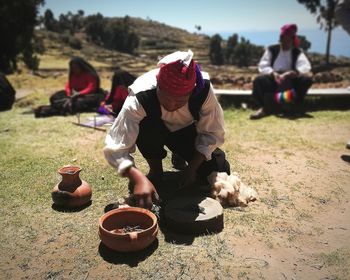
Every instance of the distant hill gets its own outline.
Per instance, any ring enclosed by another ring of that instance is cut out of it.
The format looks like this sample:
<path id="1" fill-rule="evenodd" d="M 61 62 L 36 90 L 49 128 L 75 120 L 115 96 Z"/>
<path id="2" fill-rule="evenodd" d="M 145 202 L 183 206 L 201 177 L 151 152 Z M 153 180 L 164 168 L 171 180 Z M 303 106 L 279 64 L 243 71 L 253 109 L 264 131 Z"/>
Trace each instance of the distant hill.
<path id="1" fill-rule="evenodd" d="M 136 33 L 140 39 L 140 43 L 135 55 L 131 55 L 116 51 L 108 50 L 87 41 L 86 35 L 83 31 L 74 35 L 82 42 L 82 48 L 79 50 L 75 50 L 68 45 L 64 40 L 65 35 L 54 32 L 47 31 L 43 29 L 36 31 L 38 37 L 43 38 L 46 51 L 42 57 L 45 58 L 45 55 L 69 57 L 73 55 L 80 55 L 89 59 L 95 60 L 110 67 L 117 66 L 125 68 L 137 74 L 151 68 L 155 67 L 158 60 L 158 58 L 175 51 L 191 49 L 195 54 L 195 59 L 203 65 L 210 65 L 208 53 L 209 49 L 209 37 L 205 35 L 191 33 L 184 30 L 151 20 L 146 20 L 138 18 L 130 18 L 130 30 Z M 41 69 L 47 69 L 47 63 L 42 59 Z M 120 18 L 109 18 L 109 20 L 120 20 Z M 132 58 L 132 63 L 129 62 Z"/>
<path id="2" fill-rule="evenodd" d="M 151 20 L 145 20 L 138 18 L 132 18 L 130 22 L 131 24 L 131 30 L 135 32 L 141 39 L 140 46 L 138 52 L 141 54 L 156 60 L 158 56 L 162 56 L 177 50 L 184 50 L 191 49 L 195 54 L 196 60 L 203 64 L 209 64 L 209 58 L 208 54 L 210 37 L 206 35 L 191 33 L 185 30 L 177 28 Z"/>
<path id="3" fill-rule="evenodd" d="M 40 72 L 66 71 L 67 67 L 67 61 L 73 56 L 82 56 L 92 63 L 99 71 L 112 72 L 117 66 L 137 76 L 151 69 L 155 68 L 159 58 L 174 51 L 191 49 L 194 53 L 194 57 L 201 65 L 203 70 L 209 73 L 215 86 L 227 88 L 251 88 L 251 82 L 257 74 L 257 67 L 241 68 L 232 65 L 216 66 L 211 65 L 209 59 L 209 47 L 210 37 L 202 34 L 191 33 L 185 30 L 173 27 L 151 20 L 129 17 L 129 29 L 137 34 L 140 40 L 139 46 L 133 55 L 116 51 L 106 49 L 88 41 L 84 29 L 73 36 L 80 40 L 81 45 L 81 49 L 74 49 L 66 39 L 67 35 L 54 32 L 47 31 L 43 29 L 36 31 L 37 36 L 43 39 L 45 51 L 40 57 L 41 61 L 39 68 Z M 315 62 L 314 66 L 321 64 L 323 60 L 323 56 L 318 54 L 310 54 L 310 58 Z M 333 61 L 344 65 L 344 69 L 349 66 L 349 59 L 337 60 L 333 57 Z M 346 72 L 345 78 L 350 76 L 349 70 L 341 70 L 340 73 Z M 120 18 L 109 18 L 109 20 L 120 20 Z"/>

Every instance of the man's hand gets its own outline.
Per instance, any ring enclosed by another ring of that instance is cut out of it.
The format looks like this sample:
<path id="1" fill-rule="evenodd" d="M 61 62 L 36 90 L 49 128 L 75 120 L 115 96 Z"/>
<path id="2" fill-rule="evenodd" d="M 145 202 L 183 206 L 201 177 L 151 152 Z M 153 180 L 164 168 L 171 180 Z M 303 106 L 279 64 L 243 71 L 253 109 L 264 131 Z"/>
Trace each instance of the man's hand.
<path id="1" fill-rule="evenodd" d="M 288 79 L 290 79 L 294 78 L 298 76 L 298 73 L 295 71 L 288 71 L 281 74 L 280 74 L 277 72 L 273 72 L 273 76 L 277 84 L 280 85 Z"/>
<path id="2" fill-rule="evenodd" d="M 278 72 L 274 72 L 272 73 L 275 81 L 278 85 L 281 85 L 283 81 L 283 79 L 284 79 L 282 75 L 281 76 Z"/>
<path id="3" fill-rule="evenodd" d="M 196 179 L 197 171 L 199 167 L 203 162 L 205 160 L 205 156 L 199 152 L 197 151 L 196 150 L 192 159 L 189 163 L 185 170 L 184 175 L 184 179 L 183 186 L 184 188 L 189 187 L 194 183 Z"/>
<path id="4" fill-rule="evenodd" d="M 159 202 L 159 197 L 153 184 L 148 180 L 146 176 L 145 177 L 145 181 L 141 183 L 137 184 L 135 184 L 134 188 L 133 197 L 135 200 L 136 204 L 140 207 L 150 209 L 152 208 L 153 202 Z"/>
<path id="5" fill-rule="evenodd" d="M 298 76 L 297 72 L 293 71 L 290 71 L 286 72 L 281 75 L 283 78 L 283 80 L 288 79 L 286 78 L 290 79 L 294 78 Z"/>
<path id="6" fill-rule="evenodd" d="M 130 167 L 125 173 L 124 175 L 128 177 L 135 185 L 134 186 L 133 197 L 135 201 L 137 206 L 144 208 L 146 208 L 151 209 L 152 207 L 153 202 L 158 203 L 160 199 L 158 194 L 154 186 L 148 178 L 140 171 L 136 168 L 134 167 Z"/>
<path id="7" fill-rule="evenodd" d="M 80 95 L 79 91 L 77 91 L 73 89 L 72 90 L 71 98 L 74 99 L 75 99 Z"/>

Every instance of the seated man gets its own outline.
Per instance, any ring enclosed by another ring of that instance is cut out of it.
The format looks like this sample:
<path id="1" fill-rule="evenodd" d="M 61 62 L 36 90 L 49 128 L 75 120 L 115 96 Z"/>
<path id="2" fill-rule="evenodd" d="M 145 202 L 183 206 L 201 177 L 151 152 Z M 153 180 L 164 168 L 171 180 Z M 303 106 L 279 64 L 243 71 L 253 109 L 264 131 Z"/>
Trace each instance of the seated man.
<path id="1" fill-rule="evenodd" d="M 193 59 L 193 54 L 190 50 L 186 52 L 176 52 L 164 57 L 158 64 L 159 68 L 152 70 L 138 78 L 129 88 L 129 94 L 119 114 L 106 138 L 106 145 L 104 149 L 105 156 L 109 163 L 117 170 L 120 175 L 128 177 L 134 185 L 133 196 L 138 206 L 150 208 L 159 198 L 153 182 L 160 179 L 163 173 L 162 161 L 166 156 L 165 146 L 188 162 L 185 172 L 185 177 L 184 187 L 190 186 L 196 179 L 207 180 L 207 176 L 214 171 L 230 173 L 229 163 L 226 161 L 224 152 L 217 148 L 224 143 L 224 124 L 223 111 L 214 94 L 212 86 L 208 79 L 203 79 L 199 66 Z M 147 177 L 135 166 L 131 153 L 135 152 L 135 144 L 147 162 L 150 169 Z"/>
<path id="2" fill-rule="evenodd" d="M 302 50 L 298 48 L 299 42 L 297 35 L 297 26 L 294 24 L 288 24 L 281 27 L 280 38 L 280 44 L 268 47 L 261 59 L 259 65 L 259 71 L 262 75 L 258 76 L 253 83 L 253 97 L 260 108 L 249 117 L 252 119 L 258 119 L 263 117 L 270 113 L 275 105 L 287 103 L 297 104 L 301 104 L 308 90 L 312 84 L 312 79 L 306 75 L 311 69 L 310 63 Z"/>

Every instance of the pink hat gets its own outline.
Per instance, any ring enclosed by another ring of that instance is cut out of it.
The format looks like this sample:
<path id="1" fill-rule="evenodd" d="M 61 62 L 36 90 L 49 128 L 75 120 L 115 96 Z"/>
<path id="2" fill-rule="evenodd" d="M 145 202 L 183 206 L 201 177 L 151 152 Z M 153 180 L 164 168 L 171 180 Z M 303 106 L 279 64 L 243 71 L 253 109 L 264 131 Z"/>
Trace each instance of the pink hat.
<path id="1" fill-rule="evenodd" d="M 286 24 L 281 27 L 280 36 L 289 36 L 294 37 L 294 45 L 295 47 L 299 47 L 299 42 L 300 44 L 298 37 L 296 35 L 298 28 L 296 24 Z"/>

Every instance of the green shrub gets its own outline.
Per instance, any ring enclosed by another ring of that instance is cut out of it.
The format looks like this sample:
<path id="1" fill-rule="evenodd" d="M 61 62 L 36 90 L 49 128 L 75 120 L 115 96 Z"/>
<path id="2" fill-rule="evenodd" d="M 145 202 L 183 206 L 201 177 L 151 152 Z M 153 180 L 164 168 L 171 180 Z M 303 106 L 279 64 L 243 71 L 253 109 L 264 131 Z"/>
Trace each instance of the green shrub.
<path id="1" fill-rule="evenodd" d="M 74 49 L 80 50 L 82 47 L 81 41 L 77 38 L 73 36 L 70 36 L 69 39 L 68 43 L 70 47 L 72 47 Z"/>

